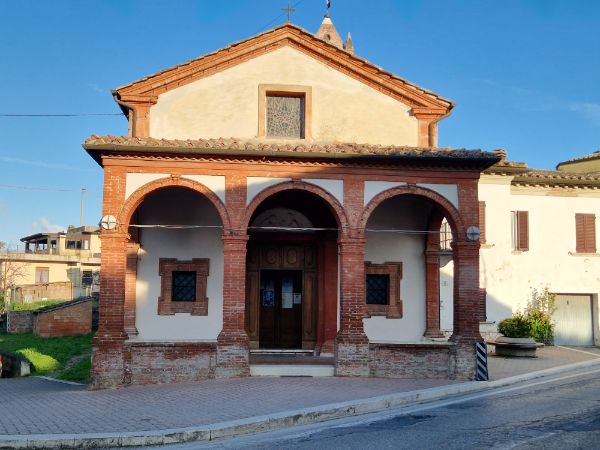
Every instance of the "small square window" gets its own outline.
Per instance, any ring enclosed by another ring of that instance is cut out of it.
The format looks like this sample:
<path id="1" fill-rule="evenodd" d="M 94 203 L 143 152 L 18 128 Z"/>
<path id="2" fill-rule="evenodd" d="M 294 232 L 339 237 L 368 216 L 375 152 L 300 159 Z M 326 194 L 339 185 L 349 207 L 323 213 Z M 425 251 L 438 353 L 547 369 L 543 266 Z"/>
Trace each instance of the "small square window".
<path id="1" fill-rule="evenodd" d="M 367 275 L 366 280 L 367 300 L 367 304 L 376 305 L 389 305 L 389 275 Z"/>
<path id="2" fill-rule="evenodd" d="M 179 301 L 194 302 L 196 295 L 196 279 L 197 275 L 195 271 L 174 271 L 172 274 L 172 301 Z"/>
<path id="3" fill-rule="evenodd" d="M 303 139 L 305 136 L 304 130 L 305 104 L 305 99 L 303 95 L 268 94 L 266 100 L 266 128 L 268 137 L 276 137 L 298 139 Z"/>

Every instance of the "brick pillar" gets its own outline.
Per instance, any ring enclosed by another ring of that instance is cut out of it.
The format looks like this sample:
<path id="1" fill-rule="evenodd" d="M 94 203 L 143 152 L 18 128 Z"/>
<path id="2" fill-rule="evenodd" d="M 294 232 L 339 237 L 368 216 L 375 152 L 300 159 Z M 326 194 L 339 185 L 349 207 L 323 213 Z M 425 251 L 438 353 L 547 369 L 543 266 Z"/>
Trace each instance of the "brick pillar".
<path id="1" fill-rule="evenodd" d="M 217 344 L 217 364 L 215 374 L 217 378 L 249 376 L 249 339 L 245 327 L 245 310 L 246 254 L 246 246 L 248 239 L 247 235 L 241 236 L 235 235 L 233 236 L 223 236 L 224 252 L 223 318 L 223 328 L 218 337 Z"/>
<path id="2" fill-rule="evenodd" d="M 439 274 L 440 266 L 439 251 L 435 250 L 425 250 L 426 294 L 426 328 L 424 336 L 430 338 L 439 338 L 444 336 L 440 330 L 440 307 Z"/>
<path id="3" fill-rule="evenodd" d="M 365 299 L 365 279 L 364 262 L 365 240 L 360 238 L 341 238 L 339 242 L 340 272 L 340 328 L 336 337 L 335 356 L 337 376 L 369 376 L 369 342 L 364 330 L 363 319 L 365 315 L 366 304 Z"/>
<path id="4" fill-rule="evenodd" d="M 124 323 L 124 330 L 128 337 L 136 336 L 138 335 L 138 331 L 136 327 L 136 290 L 137 274 L 139 243 L 132 242 L 128 242 L 126 246 L 127 252 L 125 287 Z"/>
<path id="5" fill-rule="evenodd" d="M 101 268 L 101 276 L 98 330 L 93 340 L 92 387 L 97 388 L 114 387 L 124 384 L 123 343 L 126 338 L 124 327 L 125 288 L 128 234 L 124 233 L 102 231 L 101 236 L 102 247 Z"/>
<path id="6" fill-rule="evenodd" d="M 450 340 L 456 344 L 456 378 L 463 379 L 473 379 L 475 374 L 475 342 L 482 340 L 479 330 L 479 324 L 481 313 L 481 296 L 479 286 L 479 241 L 473 242 L 464 241 L 452 243 L 454 254 L 453 258 L 454 262 L 454 331 Z"/>

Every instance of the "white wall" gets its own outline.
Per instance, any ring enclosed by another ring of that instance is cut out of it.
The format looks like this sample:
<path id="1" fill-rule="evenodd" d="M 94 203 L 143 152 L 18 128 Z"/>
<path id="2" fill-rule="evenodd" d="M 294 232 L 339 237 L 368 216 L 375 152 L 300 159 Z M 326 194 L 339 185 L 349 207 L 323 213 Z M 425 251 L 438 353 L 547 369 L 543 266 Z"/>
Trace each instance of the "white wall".
<path id="1" fill-rule="evenodd" d="M 331 141 L 418 146 L 418 120 L 409 114 L 410 107 L 290 47 L 284 47 L 160 95 L 157 104 L 152 107 L 150 113 L 150 136 L 155 138 L 188 139 L 232 137 L 250 139 L 256 138 L 258 134 L 258 97 L 260 84 L 300 85 L 312 88 L 312 136 L 315 141 Z"/>
<path id="2" fill-rule="evenodd" d="M 142 229 L 140 238 L 142 250 L 138 261 L 138 279 L 136 287 L 136 325 L 139 332 L 137 340 L 165 340 L 169 341 L 188 340 L 215 340 L 222 327 L 223 246 L 221 238 L 222 228 L 196 229 L 178 229 L 170 230 L 154 229 Z M 187 260 L 194 258 L 210 258 L 209 276 L 207 280 L 208 316 L 192 316 L 188 314 L 157 315 L 158 299 L 160 292 L 159 261 L 160 257 Z M 220 218 L 210 202 L 200 195 L 186 189 L 179 188 L 158 191 L 145 200 L 139 210 L 140 224 L 176 224 L 221 225 Z"/>
<path id="3" fill-rule="evenodd" d="M 374 342 L 415 342 L 422 341 L 426 325 L 425 280 L 425 264 L 424 259 L 425 239 L 424 235 L 367 232 L 367 239 L 365 253 L 365 260 L 375 263 L 394 262 L 399 261 L 403 263 L 403 277 L 401 281 L 400 295 L 403 302 L 403 317 L 399 319 L 388 319 L 380 316 L 364 319 L 365 331 L 369 339 Z M 431 207 L 423 200 L 400 197 L 385 201 L 374 211 L 366 226 L 370 229 L 384 229 L 425 230 Z"/>
<path id="4" fill-rule="evenodd" d="M 597 246 L 600 250 L 600 192 L 564 188 L 530 187 L 511 186 L 512 177 L 504 176 L 483 175 L 479 184 L 479 199 L 486 202 L 486 242 L 480 250 L 480 286 L 487 289 L 487 322 L 495 322 L 482 326 L 482 331 L 494 331 L 499 321 L 525 306 L 530 297 L 532 287 L 541 290 L 546 287 L 553 293 L 594 294 L 600 294 L 600 255 L 575 255 L 575 213 L 592 213 L 596 215 L 596 226 Z M 518 252 L 512 251 L 511 234 L 511 211 L 529 211 L 529 251 Z M 442 329 L 449 324 L 447 318 L 452 316 L 446 308 L 451 308 L 450 292 L 441 289 L 442 306 Z M 442 279 L 452 277 L 449 266 L 442 269 Z"/>

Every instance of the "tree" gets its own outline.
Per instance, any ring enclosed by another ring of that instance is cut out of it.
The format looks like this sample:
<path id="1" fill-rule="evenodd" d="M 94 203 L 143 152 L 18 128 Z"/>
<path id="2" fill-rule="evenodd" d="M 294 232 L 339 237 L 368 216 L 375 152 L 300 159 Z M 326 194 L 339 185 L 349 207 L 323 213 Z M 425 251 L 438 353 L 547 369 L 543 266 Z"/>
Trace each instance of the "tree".
<path id="1" fill-rule="evenodd" d="M 0 241 L 0 311 L 5 310 L 5 297 L 8 290 L 14 288 L 18 283 L 26 274 L 26 270 L 25 265 L 14 260 L 8 250 L 6 242 Z"/>

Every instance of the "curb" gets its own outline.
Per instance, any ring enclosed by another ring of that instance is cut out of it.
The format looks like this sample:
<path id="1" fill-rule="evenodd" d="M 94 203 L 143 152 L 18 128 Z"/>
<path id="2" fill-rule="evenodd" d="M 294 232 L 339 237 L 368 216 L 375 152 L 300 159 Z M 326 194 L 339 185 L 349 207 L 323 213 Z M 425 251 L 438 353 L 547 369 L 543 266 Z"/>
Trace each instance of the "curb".
<path id="1" fill-rule="evenodd" d="M 192 427 L 141 432 L 67 434 L 43 435 L 10 435 L 0 436 L 0 448 L 21 449 L 47 449 L 121 447 L 141 446 L 171 444 L 198 441 L 206 442 L 217 439 L 269 431 L 294 426 L 311 424 L 350 416 L 377 412 L 414 403 L 418 403 L 436 400 L 443 398 L 495 389 L 528 381 L 574 371 L 600 366 L 600 359 L 587 361 L 538 371 L 489 382 L 468 382 L 357 400 L 331 404 L 219 423 Z"/>

